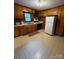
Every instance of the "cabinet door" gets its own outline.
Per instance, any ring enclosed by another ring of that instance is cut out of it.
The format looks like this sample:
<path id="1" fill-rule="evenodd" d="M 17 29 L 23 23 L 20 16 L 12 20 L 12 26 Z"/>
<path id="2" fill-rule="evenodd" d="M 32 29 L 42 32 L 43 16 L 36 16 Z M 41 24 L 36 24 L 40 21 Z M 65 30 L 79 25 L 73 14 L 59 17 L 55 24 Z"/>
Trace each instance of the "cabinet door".
<path id="1" fill-rule="evenodd" d="M 36 25 L 34 24 L 32 25 L 31 26 L 31 30 L 33 33 L 36 29 Z"/>
<path id="2" fill-rule="evenodd" d="M 36 28 L 35 24 L 31 24 L 29 25 L 28 26 L 28 33 L 34 32 L 36 29 Z"/>
<path id="3" fill-rule="evenodd" d="M 24 35 L 28 33 L 28 29 L 27 26 L 21 26 L 20 29 L 21 35 Z"/>
<path id="4" fill-rule="evenodd" d="M 16 37 L 20 35 L 20 32 L 18 27 L 14 27 L 14 37 Z"/>

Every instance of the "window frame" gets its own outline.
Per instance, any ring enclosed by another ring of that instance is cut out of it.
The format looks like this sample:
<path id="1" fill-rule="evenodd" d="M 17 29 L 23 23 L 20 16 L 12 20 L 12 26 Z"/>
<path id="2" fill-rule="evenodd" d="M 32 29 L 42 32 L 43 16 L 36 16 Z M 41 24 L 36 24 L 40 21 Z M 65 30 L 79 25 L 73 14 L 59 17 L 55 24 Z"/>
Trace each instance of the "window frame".
<path id="1" fill-rule="evenodd" d="M 23 12 L 24 22 L 31 22 L 32 20 L 32 16 L 30 12 Z M 31 15 L 30 18 L 31 16 L 31 21 L 25 21 L 25 13 L 29 13 Z"/>

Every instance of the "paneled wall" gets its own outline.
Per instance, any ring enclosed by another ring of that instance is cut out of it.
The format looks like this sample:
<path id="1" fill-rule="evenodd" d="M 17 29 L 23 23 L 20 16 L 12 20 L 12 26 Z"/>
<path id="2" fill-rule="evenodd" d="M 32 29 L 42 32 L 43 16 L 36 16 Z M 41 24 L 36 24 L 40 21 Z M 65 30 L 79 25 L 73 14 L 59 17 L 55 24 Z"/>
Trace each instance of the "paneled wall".
<path id="1" fill-rule="evenodd" d="M 15 3 L 14 6 L 14 17 L 15 21 L 18 20 L 23 20 L 23 11 L 26 11 L 31 13 L 32 15 L 33 16 L 35 12 L 36 11 L 32 9 L 21 5 Z"/>
<path id="2" fill-rule="evenodd" d="M 31 13 L 32 14 L 32 18 L 33 20 L 35 16 L 39 18 L 39 20 L 44 21 L 43 26 L 41 27 L 45 28 L 45 17 L 51 15 L 58 15 L 58 18 L 56 28 L 55 34 L 60 35 L 64 35 L 64 6 L 62 6 L 64 5 L 53 8 L 41 11 L 36 11 L 33 9 L 19 5 L 15 3 L 14 6 L 14 19 L 15 21 L 19 20 L 23 20 L 23 11 L 27 11 Z"/>
<path id="3" fill-rule="evenodd" d="M 54 9 L 50 9 L 42 11 L 39 12 L 38 16 L 42 17 L 43 16 L 53 15 L 57 15 L 58 13 L 58 8 L 52 8 Z"/>
<path id="4" fill-rule="evenodd" d="M 58 10 L 58 17 L 56 29 L 56 34 L 63 35 L 64 35 L 64 6 L 60 6 Z"/>
<path id="5" fill-rule="evenodd" d="M 64 6 L 62 6 L 64 5 L 53 8 L 45 10 L 38 12 L 38 15 L 39 19 L 45 22 L 45 17 L 51 15 L 58 15 L 57 25 L 56 26 L 56 30 L 55 34 L 60 35 L 64 35 Z M 45 28 L 45 23 L 44 26 Z"/>

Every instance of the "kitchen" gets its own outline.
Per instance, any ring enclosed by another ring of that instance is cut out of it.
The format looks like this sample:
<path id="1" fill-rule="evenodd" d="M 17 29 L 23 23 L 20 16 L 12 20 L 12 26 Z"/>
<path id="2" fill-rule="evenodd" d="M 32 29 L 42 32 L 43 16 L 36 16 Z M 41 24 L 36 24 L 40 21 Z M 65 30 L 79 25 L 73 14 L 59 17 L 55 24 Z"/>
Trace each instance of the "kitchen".
<path id="1" fill-rule="evenodd" d="M 34 16 L 36 16 L 39 17 L 39 22 L 38 22 L 38 20 L 37 21 L 38 23 L 42 23 L 41 26 L 43 30 L 45 28 L 45 17 L 48 16 L 52 15 L 53 16 L 53 15 L 58 15 L 58 17 L 59 19 L 57 20 L 57 25 L 56 26 L 57 29 L 56 29 L 56 33 L 55 34 L 57 34 L 57 35 L 62 35 L 63 36 L 64 35 L 64 20 L 63 19 L 65 18 L 63 17 L 64 16 L 63 10 L 64 11 L 63 8 L 64 8 L 64 6 L 60 6 L 52 9 L 49 9 L 50 10 L 40 11 L 40 12 L 36 13 L 33 11 L 34 13 L 32 14 L 32 21 L 30 23 L 33 24 L 34 22 L 33 20 L 34 20 Z M 23 14 L 22 12 L 23 12 L 23 10 L 25 10 L 25 9 L 19 10 L 19 7 L 25 8 L 17 4 L 15 4 L 15 18 L 14 18 L 15 19 L 14 22 L 16 22 L 14 24 L 17 22 L 17 23 L 20 22 L 21 23 L 21 21 L 24 21 Z M 17 31 L 16 31 L 17 29 L 15 29 L 15 31 L 16 33 L 15 36 L 18 36 L 18 34 Z M 32 27 L 33 31 L 30 32 L 33 32 L 35 29 L 33 29 L 34 28 L 34 25 L 32 26 L 33 28 Z M 16 28 L 16 26 L 18 26 L 18 25 L 15 25 L 15 28 Z M 22 25 L 24 25 L 23 23 Z M 16 9 L 18 9 L 16 10 Z M 18 14 L 20 14 L 18 15 Z M 36 14 L 34 15 L 34 14 Z M 27 10 L 27 9 L 26 9 Z M 31 11 L 32 12 L 32 11 Z M 48 13 L 47 13 L 48 12 Z M 47 14 L 46 13 L 47 13 Z M 17 34 L 17 35 L 16 35 Z"/>
<path id="2" fill-rule="evenodd" d="M 14 7 L 14 40 L 15 56 L 14 55 L 15 59 L 31 59 L 35 58 L 39 59 L 37 58 L 48 59 L 46 58 L 50 59 L 52 58 L 52 59 L 54 58 L 49 55 L 51 54 L 51 55 L 55 54 L 54 57 L 60 59 L 60 58 L 63 59 L 64 57 L 64 45 L 63 47 L 64 43 L 64 0 L 58 1 L 60 0 L 51 0 L 53 1 L 45 0 L 47 1 L 43 0 L 36 0 L 30 1 L 26 0 L 25 2 L 25 0 L 21 1 L 19 0 L 15 0 Z M 44 2 L 48 2 L 47 3 L 43 5 Z M 41 54 L 45 54 L 44 55 L 40 56 Z M 51 3 L 54 2 L 54 5 Z M 56 46 L 51 45 L 53 44 Z M 51 24 L 48 23 L 50 22 Z M 54 48 L 51 47 L 53 46 Z M 49 56 L 51 57 L 46 57 Z M 42 43 L 42 47 L 41 45 Z M 55 50 L 56 48 L 56 52 Z M 38 55 L 37 53 L 38 51 Z M 28 52 L 29 51 L 31 52 Z"/>

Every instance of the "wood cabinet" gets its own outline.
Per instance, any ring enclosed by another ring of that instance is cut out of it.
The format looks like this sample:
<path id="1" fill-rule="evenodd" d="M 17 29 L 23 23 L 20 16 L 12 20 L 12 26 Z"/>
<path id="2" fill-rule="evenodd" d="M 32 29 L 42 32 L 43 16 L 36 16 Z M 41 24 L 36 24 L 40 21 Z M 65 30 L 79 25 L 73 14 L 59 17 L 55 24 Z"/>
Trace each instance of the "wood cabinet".
<path id="1" fill-rule="evenodd" d="M 28 26 L 28 33 L 34 32 L 36 29 L 36 25 L 35 24 L 31 24 L 29 25 Z"/>
<path id="2" fill-rule="evenodd" d="M 20 34 L 19 27 L 15 27 L 14 30 L 14 37 L 20 36 Z"/>
<path id="3" fill-rule="evenodd" d="M 28 24 L 30 25 L 20 26 L 14 27 L 14 37 L 15 37 L 27 34 L 28 33 L 30 33 L 36 31 L 36 25 L 34 24 Z"/>
<path id="4" fill-rule="evenodd" d="M 26 26 L 21 26 L 19 32 L 20 30 L 20 35 L 24 35 L 28 33 L 28 27 Z"/>

